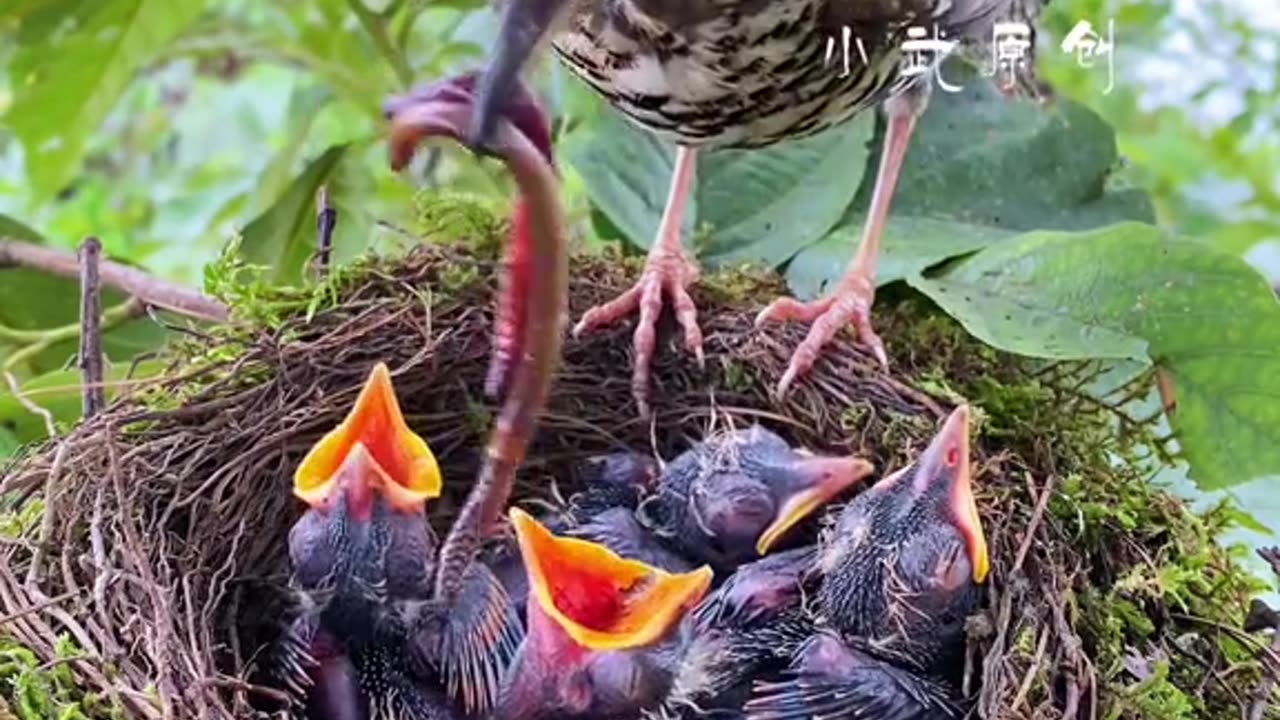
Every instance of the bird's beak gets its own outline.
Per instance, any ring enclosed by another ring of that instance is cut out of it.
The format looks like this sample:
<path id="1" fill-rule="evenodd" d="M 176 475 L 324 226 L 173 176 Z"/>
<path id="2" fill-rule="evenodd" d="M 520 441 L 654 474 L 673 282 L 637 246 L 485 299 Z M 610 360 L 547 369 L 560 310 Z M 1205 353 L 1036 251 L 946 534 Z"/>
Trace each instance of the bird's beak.
<path id="1" fill-rule="evenodd" d="M 340 493 L 345 496 L 348 517 L 363 521 L 370 519 L 375 495 L 392 498 L 396 485 L 390 475 L 377 461 L 363 443 L 357 441 L 345 455 L 342 462 L 325 485 L 325 492 L 318 502 L 307 501 L 314 506 L 326 501 Z"/>
<path id="2" fill-rule="evenodd" d="M 596 651 L 620 650 L 645 646 L 660 640 L 709 590 L 713 571 L 707 565 L 688 573 L 673 574 L 638 561 L 622 558 L 603 546 L 586 540 L 555 536 L 524 511 L 513 507 L 509 512 L 529 578 L 531 600 L 580 647 Z"/>
<path id="3" fill-rule="evenodd" d="M 502 117 L 509 99 L 514 96 L 520 73 L 542 40 L 563 15 L 570 4 L 567 0 L 507 0 L 502 15 L 493 51 L 478 81 L 475 108 L 466 136 L 467 144 L 478 152 L 491 152 L 498 120 Z"/>
<path id="4" fill-rule="evenodd" d="M 873 471 L 873 465 L 864 459 L 853 457 L 806 457 L 796 461 L 788 467 L 787 493 L 775 519 L 758 538 L 756 549 L 758 554 L 764 556 L 791 529 L 842 492 L 867 476 Z"/>
<path id="5" fill-rule="evenodd" d="M 932 483 L 943 482 L 949 486 L 947 509 L 952 521 L 965 540 L 973 570 L 973 581 L 982 583 L 989 570 L 989 560 L 985 536 L 972 491 L 969 433 L 971 411 L 967 405 L 961 405 L 953 411 L 918 461 L 914 491 L 921 495 Z"/>
<path id="6" fill-rule="evenodd" d="M 353 407 L 341 424 L 323 437 L 312 447 L 295 472 L 294 494 L 312 506 L 319 506 L 330 496 L 337 483 L 339 470 L 347 466 L 353 453 L 367 454 L 369 463 L 376 469 L 373 477 L 382 479 L 373 486 L 396 510 L 411 511 L 420 509 L 426 500 L 438 497 L 441 491 L 442 479 L 436 459 L 424 440 L 408 428 L 401 413 L 386 365 L 379 362 L 373 369 Z"/>

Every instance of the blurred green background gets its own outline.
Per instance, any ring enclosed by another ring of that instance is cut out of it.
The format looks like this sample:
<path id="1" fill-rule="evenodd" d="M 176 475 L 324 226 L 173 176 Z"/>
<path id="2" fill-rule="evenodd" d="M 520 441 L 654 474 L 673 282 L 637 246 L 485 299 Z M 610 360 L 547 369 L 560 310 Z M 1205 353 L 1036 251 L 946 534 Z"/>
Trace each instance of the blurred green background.
<path id="1" fill-rule="evenodd" d="M 279 282 L 301 282 L 301 262 L 314 238 L 314 191 L 322 182 L 340 215 L 334 247 L 338 263 L 371 247 L 394 248 L 415 223 L 415 191 L 432 183 L 499 201 L 510 187 L 495 163 L 479 164 L 453 147 L 443 147 L 438 164 L 420 157 L 410 174 L 396 176 L 387 169 L 380 106 L 387 95 L 478 61 L 491 42 L 495 18 L 485 2 L 471 0 L 0 0 L 0 234 L 73 250 L 87 234 L 100 237 L 108 254 L 185 285 L 201 286 L 205 266 L 235 237 L 250 260 L 277 268 Z M 1108 180 L 1147 191 L 1159 225 L 1243 257 L 1273 283 L 1280 286 L 1280 88 L 1280 15 L 1273 0 L 1052 0 L 1040 30 L 1040 72 L 1060 94 L 1095 111 L 1112 127 L 1123 164 Z M 23 334 L 75 320 L 74 285 L 9 272 L 0 279 L 0 325 L 14 332 L 0 333 L 0 364 L 59 417 L 74 418 L 80 403 L 64 366 L 74 344 L 62 342 L 34 348 Z M 544 61 L 538 76 L 559 141 L 570 157 L 602 142 L 595 130 L 616 119 L 556 63 Z M 1057 43 L 1082 18 L 1101 28 L 1115 20 L 1114 88 L 1109 91 L 1106 63 L 1086 70 Z M 576 163 L 566 163 L 566 195 L 577 242 L 593 246 L 610 226 L 595 213 Z M 43 425 L 0 385 L 0 457 L 41 433 Z M 160 342 L 163 333 L 143 320 L 113 332 L 108 348 L 117 365 Z M 1263 491 L 1264 477 L 1231 488 L 1261 522 L 1280 528 L 1280 499 Z M 1204 497 L 1177 470 L 1160 476 L 1194 497 Z M 1242 530 L 1241 537 L 1256 543 L 1267 536 Z M 660 177 L 650 191 L 665 195 Z"/>

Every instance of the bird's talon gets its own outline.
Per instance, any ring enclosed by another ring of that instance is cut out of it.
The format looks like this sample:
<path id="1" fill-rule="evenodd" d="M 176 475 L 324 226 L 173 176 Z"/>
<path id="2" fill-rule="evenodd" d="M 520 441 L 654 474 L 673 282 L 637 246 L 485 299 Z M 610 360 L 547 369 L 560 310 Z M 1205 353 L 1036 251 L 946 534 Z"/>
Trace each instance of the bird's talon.
<path id="1" fill-rule="evenodd" d="M 649 418 L 651 410 L 648 400 L 648 390 L 651 377 L 650 368 L 656 345 L 657 325 L 662 312 L 664 291 L 684 332 L 686 350 L 694 354 L 700 369 L 705 369 L 702 331 L 697 321 L 696 306 L 685 288 L 699 277 L 697 264 L 680 250 L 669 251 L 658 247 L 649 257 L 641 276 L 633 286 L 611 300 L 588 309 L 573 328 L 572 335 L 576 341 L 584 333 L 612 323 L 633 312 L 639 315 L 633 338 L 635 364 L 632 381 L 633 396 L 641 417 Z"/>
<path id="2" fill-rule="evenodd" d="M 816 361 L 823 347 L 834 338 L 841 328 L 852 325 L 859 343 L 866 347 L 886 371 L 889 367 L 887 355 L 882 341 L 872 328 L 870 310 L 874 297 L 874 284 L 860 272 L 845 277 L 829 296 L 805 304 L 789 297 L 778 298 L 757 315 L 756 326 L 773 321 L 799 321 L 812 323 L 806 339 L 793 351 L 787 370 L 778 385 L 777 396 L 782 399 L 796 378 L 807 373 Z"/>

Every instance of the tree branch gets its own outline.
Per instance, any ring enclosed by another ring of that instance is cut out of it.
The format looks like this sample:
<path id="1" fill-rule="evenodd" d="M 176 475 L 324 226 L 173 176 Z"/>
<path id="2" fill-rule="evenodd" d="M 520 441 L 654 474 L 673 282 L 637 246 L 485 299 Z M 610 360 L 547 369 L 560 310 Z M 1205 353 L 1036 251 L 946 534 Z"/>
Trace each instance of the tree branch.
<path id="1" fill-rule="evenodd" d="M 217 321 L 226 321 L 230 312 L 224 304 L 199 292 L 159 279 L 140 270 L 105 260 L 100 263 L 100 277 L 103 284 L 133 296 L 142 302 L 194 318 Z M 15 240 L 0 238 L 0 267 L 17 266 L 32 268 L 68 278 L 77 278 L 80 273 L 79 262 L 75 255 L 64 251 Z"/>
<path id="2" fill-rule="evenodd" d="M 81 276 L 81 299 L 79 361 L 82 379 L 82 396 L 83 418 L 88 419 L 100 412 L 106 405 L 103 383 L 104 376 L 101 326 L 101 295 L 99 265 L 101 260 L 101 244 L 97 237 L 88 237 L 82 244 L 80 250 Z"/>
<path id="3" fill-rule="evenodd" d="M 337 216 L 337 210 L 330 205 L 326 187 L 322 186 L 319 190 L 317 196 L 317 220 L 318 242 L 316 254 L 316 272 L 321 278 L 328 274 L 332 245 L 332 237 L 336 226 Z"/>

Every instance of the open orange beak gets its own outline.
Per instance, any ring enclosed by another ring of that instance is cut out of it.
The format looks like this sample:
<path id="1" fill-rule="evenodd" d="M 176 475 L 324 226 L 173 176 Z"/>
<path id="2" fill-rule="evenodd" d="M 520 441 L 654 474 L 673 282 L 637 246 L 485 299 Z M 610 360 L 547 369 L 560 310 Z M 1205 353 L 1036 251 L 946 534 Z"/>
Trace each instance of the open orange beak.
<path id="1" fill-rule="evenodd" d="M 641 562 L 622 558 L 604 546 L 577 538 L 557 537 L 521 509 L 511 508 L 508 515 L 515 529 L 529 581 L 532 598 L 541 610 L 581 647 L 598 651 L 619 650 L 645 646 L 658 641 L 692 608 L 704 597 L 710 586 L 713 574 L 708 565 L 685 574 L 672 574 Z"/>
<path id="2" fill-rule="evenodd" d="M 312 447 L 295 472 L 294 494 L 313 507 L 321 506 L 334 490 L 338 471 L 346 464 L 349 454 L 358 446 L 363 448 L 377 469 L 375 476 L 383 479 L 372 488 L 382 494 L 393 508 L 403 511 L 420 510 L 425 501 L 439 496 L 442 484 L 441 474 L 435 457 L 423 439 L 408 428 L 401 413 L 386 365 L 379 362 L 373 369 L 354 406 L 341 424 L 322 438 Z"/>
<path id="3" fill-rule="evenodd" d="M 763 556 L 794 527 L 845 490 L 869 475 L 875 469 L 869 461 L 855 457 L 809 457 L 797 461 L 788 468 L 787 493 L 775 519 L 758 538 L 756 548 L 757 554 Z"/>
<path id="4" fill-rule="evenodd" d="M 948 499 L 948 512 L 955 526 L 964 538 L 973 570 L 973 580 L 977 583 L 983 582 L 989 571 L 989 560 L 985 536 L 972 491 L 969 434 L 970 408 L 963 404 L 954 410 L 919 459 L 914 482 L 916 493 L 921 494 L 934 482 L 945 482 L 949 488 Z"/>

